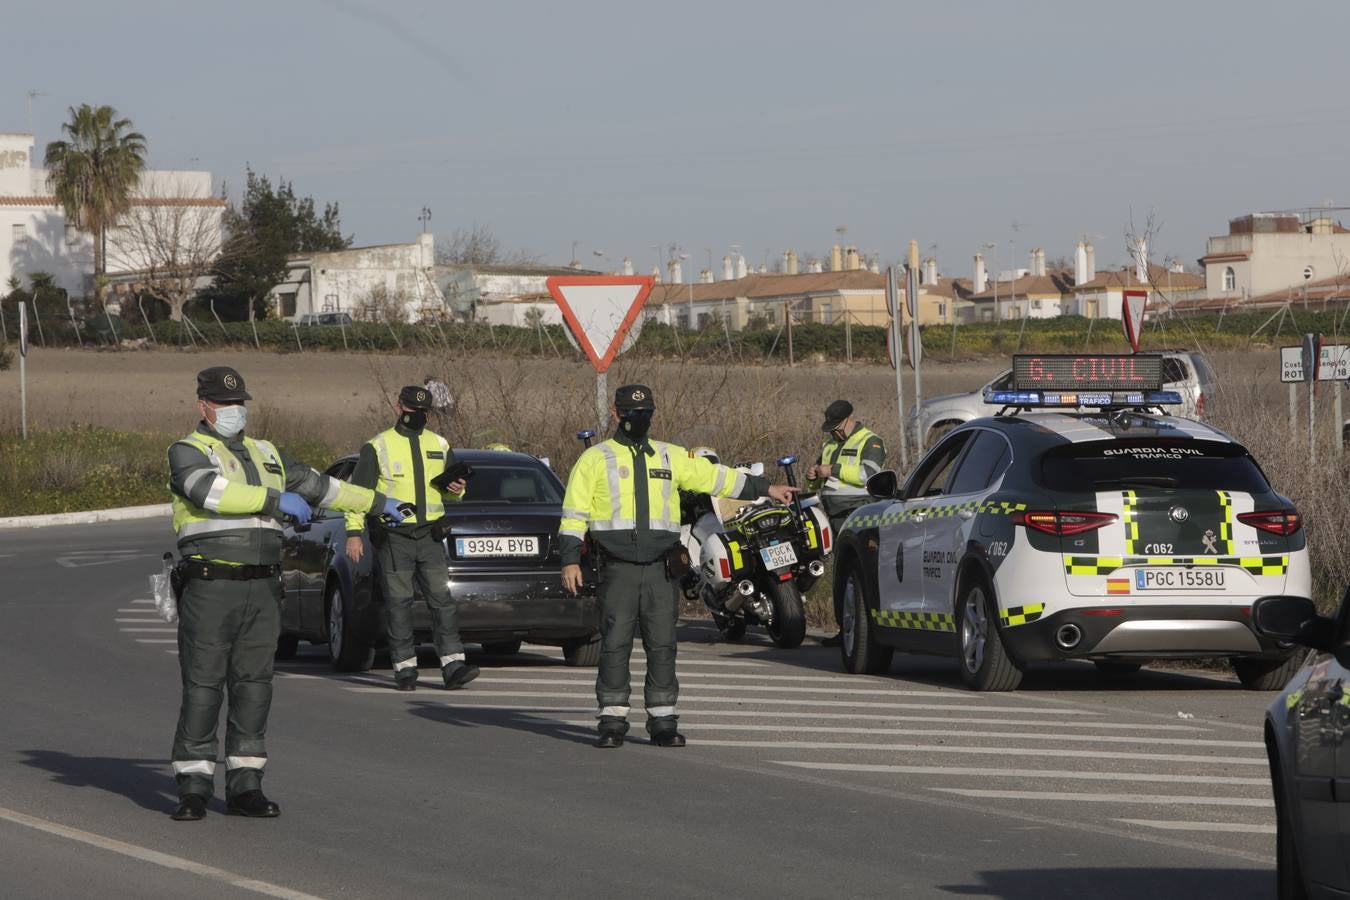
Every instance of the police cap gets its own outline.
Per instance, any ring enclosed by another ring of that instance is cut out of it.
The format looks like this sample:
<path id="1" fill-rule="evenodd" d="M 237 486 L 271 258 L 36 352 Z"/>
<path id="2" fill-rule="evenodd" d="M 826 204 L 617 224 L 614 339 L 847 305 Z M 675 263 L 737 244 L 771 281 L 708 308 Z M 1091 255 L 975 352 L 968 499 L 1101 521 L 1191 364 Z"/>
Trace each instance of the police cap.
<path id="1" fill-rule="evenodd" d="M 653 393 L 649 387 L 639 384 L 629 384 L 617 389 L 614 402 L 616 410 L 620 411 L 643 410 L 655 410 Z"/>
<path id="2" fill-rule="evenodd" d="M 825 420 L 822 426 L 822 431 L 828 433 L 838 428 L 841 423 L 854 413 L 854 408 L 850 402 L 840 399 L 832 402 L 824 411 Z"/>
<path id="3" fill-rule="evenodd" d="M 245 389 L 244 379 L 234 368 L 226 366 L 206 368 L 197 374 L 197 398 L 219 403 L 236 403 L 252 399 Z"/>
<path id="4" fill-rule="evenodd" d="M 402 388 L 399 394 L 399 401 L 405 408 L 415 410 L 433 410 L 433 400 L 431 392 L 427 387 L 410 385 Z"/>

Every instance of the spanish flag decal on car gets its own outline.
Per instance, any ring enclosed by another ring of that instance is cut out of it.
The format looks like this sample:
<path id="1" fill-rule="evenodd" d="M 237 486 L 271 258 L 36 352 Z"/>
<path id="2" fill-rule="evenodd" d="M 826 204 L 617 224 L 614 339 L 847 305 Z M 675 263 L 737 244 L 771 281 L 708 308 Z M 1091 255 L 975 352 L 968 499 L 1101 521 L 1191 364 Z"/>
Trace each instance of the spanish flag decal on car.
<path id="1" fill-rule="evenodd" d="M 1106 581 L 1106 587 L 1108 595 L 1129 595 L 1131 592 L 1130 578 L 1108 578 Z"/>

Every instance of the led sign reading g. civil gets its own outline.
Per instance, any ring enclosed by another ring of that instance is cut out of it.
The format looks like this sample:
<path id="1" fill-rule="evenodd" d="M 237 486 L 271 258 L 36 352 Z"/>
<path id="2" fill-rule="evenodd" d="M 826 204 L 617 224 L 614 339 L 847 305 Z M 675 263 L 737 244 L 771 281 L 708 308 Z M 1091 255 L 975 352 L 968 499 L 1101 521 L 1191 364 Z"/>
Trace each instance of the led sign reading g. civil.
<path id="1" fill-rule="evenodd" d="M 1120 355 L 1106 354 L 1047 355 L 1018 354 L 1013 357 L 1014 383 L 1016 389 L 1100 391 L 1127 390 L 1156 390 L 1162 386 L 1162 356 L 1155 354 Z"/>

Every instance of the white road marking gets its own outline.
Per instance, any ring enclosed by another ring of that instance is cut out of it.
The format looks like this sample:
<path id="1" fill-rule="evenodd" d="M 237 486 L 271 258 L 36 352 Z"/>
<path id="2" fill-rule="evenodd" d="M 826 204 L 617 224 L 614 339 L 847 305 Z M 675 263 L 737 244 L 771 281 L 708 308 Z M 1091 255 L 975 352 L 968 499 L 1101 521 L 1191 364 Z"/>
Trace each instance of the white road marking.
<path id="1" fill-rule="evenodd" d="M 140 638 L 135 638 L 136 642 L 147 644 L 176 644 L 178 643 L 177 639 L 162 639 Z"/>
<path id="2" fill-rule="evenodd" d="M 974 777 L 1016 777 L 1048 781 L 1057 779 L 1069 780 L 1205 784 L 1241 786 L 1269 786 L 1269 777 L 1251 777 L 1118 772 L 1030 769 L 1002 769 L 986 767 L 964 767 L 881 765 L 771 760 L 774 765 L 811 770 L 885 774 L 901 774 Z"/>
<path id="3" fill-rule="evenodd" d="M 950 788 L 931 788 L 936 791 L 970 798 L 1039 801 L 1065 801 L 1079 803 L 1099 803 L 1159 805 L 1221 806 L 1273 808 L 1273 800 L 1258 798 L 1224 797 L 1160 794 L 1108 794 L 1073 792 L 993 790 Z"/>
<path id="4" fill-rule="evenodd" d="M 127 857 L 169 869 L 178 870 L 267 896 L 292 900 L 321 900 L 316 896 L 260 880 L 249 878 L 218 868 L 89 832 L 23 814 L 0 806 L 0 819 L 25 827 L 98 848 Z M 185 886 L 184 893 L 191 893 Z"/>
<path id="5" fill-rule="evenodd" d="M 1264 825 L 1218 822 L 1173 821 L 1159 820 L 1143 820 L 1122 818 L 1115 820 L 1128 824 L 1164 830 L 1201 831 L 1272 835 L 1276 834 L 1276 825 Z"/>
<path id="6" fill-rule="evenodd" d="M 1178 742 L 1178 738 L 1157 736 L 1134 737 L 1049 733 L 1045 732 L 1029 733 L 985 731 L 873 728 L 838 726 L 817 726 L 703 723 L 687 721 L 681 724 L 684 729 L 699 731 L 728 731 L 777 732 L 789 727 L 795 733 L 812 733 L 878 735 L 916 737 L 957 737 L 964 739 L 1056 740 L 1099 743 L 1144 744 L 1162 744 L 1174 747 Z M 1188 738 L 1183 739 L 1186 746 L 1215 746 L 1257 749 L 1265 747 L 1262 742 L 1211 740 Z M 998 720 L 983 720 L 983 724 L 993 724 Z"/>
<path id="7" fill-rule="evenodd" d="M 769 667 L 764 663 L 736 660 L 704 659 L 686 659 L 682 657 L 677 657 L 677 668 L 687 665 L 704 666 L 719 666 L 739 668 L 765 669 Z M 492 672 L 541 672 L 541 667 L 537 665 L 517 665 L 499 666 L 493 665 Z M 547 656 L 553 659 L 561 659 L 560 654 L 544 654 L 540 656 Z M 634 668 L 641 667 L 644 663 L 634 660 Z M 569 667 L 567 674 L 575 674 L 576 670 Z M 753 677 L 747 675 L 739 674 L 735 677 Z"/>
<path id="8" fill-rule="evenodd" d="M 768 692 L 794 694 L 843 693 L 853 696 L 889 696 L 955 699 L 973 699 L 977 694 L 940 694 L 932 690 L 872 689 L 726 684 L 711 684 L 701 683 L 696 686 L 701 689 L 764 693 Z M 500 678 L 485 675 L 476 680 L 481 684 L 540 685 L 594 688 L 595 680 L 569 681 L 558 678 Z M 716 677 L 714 673 L 707 677 Z"/>
<path id="9" fill-rule="evenodd" d="M 55 558 L 55 562 L 62 567 L 69 568 L 87 567 L 119 563 L 153 556 L 155 554 L 140 553 L 133 551 L 111 551 L 74 551 Z"/>
<path id="10" fill-rule="evenodd" d="M 746 697 L 742 695 L 721 697 L 690 695 L 682 692 L 679 702 L 680 707 L 690 703 L 785 704 L 800 706 L 820 706 L 836 708 L 861 709 L 949 710 L 949 706 L 940 704 L 853 702 L 845 700 L 819 700 L 787 698 Z M 532 697 L 581 701 L 594 696 L 579 692 L 517 691 L 492 691 L 472 690 L 472 698 L 503 697 Z M 1057 715 L 1100 715 L 1094 712 L 1030 707 L 991 707 L 961 706 L 961 712 L 1013 713 Z M 374 693 L 392 692 L 385 681 L 383 687 L 348 687 L 343 689 L 351 692 Z M 480 683 L 485 679 L 479 678 L 474 684 Z"/>
<path id="11" fill-rule="evenodd" d="M 160 627 L 125 627 L 119 628 L 120 632 L 175 634 L 177 633 L 177 628 L 172 626 L 166 627 L 162 626 Z"/>
<path id="12" fill-rule="evenodd" d="M 142 607 L 134 607 L 132 608 L 120 608 L 116 610 L 117 613 L 126 614 L 133 613 L 143 615 L 153 612 Z"/>
<path id="13" fill-rule="evenodd" d="M 798 750 L 855 750 L 860 751 L 1014 756 L 1031 756 L 1039 758 L 1077 758 L 1163 761 L 1207 765 L 1217 764 L 1263 766 L 1269 764 L 1265 758 L 1204 756 L 1181 754 L 1161 754 L 1112 751 L 1033 748 L 969 747 L 944 744 L 890 743 L 724 740 L 698 740 L 689 746 L 708 747 L 731 747 Z"/>
<path id="14" fill-rule="evenodd" d="M 148 604 L 152 605 L 156 602 L 152 599 L 134 599 L 129 602 L 136 604 Z"/>
<path id="15" fill-rule="evenodd" d="M 143 618 L 118 617 L 114 619 L 114 623 L 139 623 L 143 624 L 150 623 L 159 623 L 163 624 L 163 620 L 157 617 Z"/>

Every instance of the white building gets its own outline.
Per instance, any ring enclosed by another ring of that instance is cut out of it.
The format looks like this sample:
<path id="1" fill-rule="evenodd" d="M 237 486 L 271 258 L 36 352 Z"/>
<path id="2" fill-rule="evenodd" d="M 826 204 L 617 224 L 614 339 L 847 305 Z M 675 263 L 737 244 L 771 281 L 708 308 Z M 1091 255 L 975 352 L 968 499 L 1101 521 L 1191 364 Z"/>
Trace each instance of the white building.
<path id="1" fill-rule="evenodd" d="M 443 317 L 447 312 L 445 297 L 434 276 L 433 235 L 424 232 L 412 243 L 381 245 L 293 255 L 288 260 L 289 268 L 287 280 L 273 288 L 270 298 L 278 317 L 290 319 L 312 313 L 345 311 L 357 318 L 396 318 L 411 322 Z"/>
<path id="2" fill-rule="evenodd" d="M 1350 280 L 1350 231 L 1331 218 L 1331 210 L 1316 209 L 1305 212 L 1257 213 L 1230 220 L 1228 234 L 1209 238 L 1206 255 L 1198 261 L 1204 267 L 1207 293 L 1210 298 L 1253 298 L 1281 291 L 1298 293 L 1306 282 L 1316 282 L 1339 276 Z"/>
<path id="3" fill-rule="evenodd" d="M 26 282 L 33 273 L 48 273 L 72 296 L 91 295 L 94 263 L 93 236 L 69 225 L 47 182 L 47 172 L 37 164 L 33 134 L 0 134 L 0 291 L 13 275 Z M 226 203 L 214 194 L 211 173 L 200 171 L 145 171 L 135 194 L 128 217 L 147 216 L 152 209 L 186 209 L 202 226 L 198 231 L 220 233 L 220 221 Z M 110 229 L 107 235 L 108 255 L 106 266 L 110 276 L 140 269 L 146 254 L 134 248 L 131 229 Z"/>

